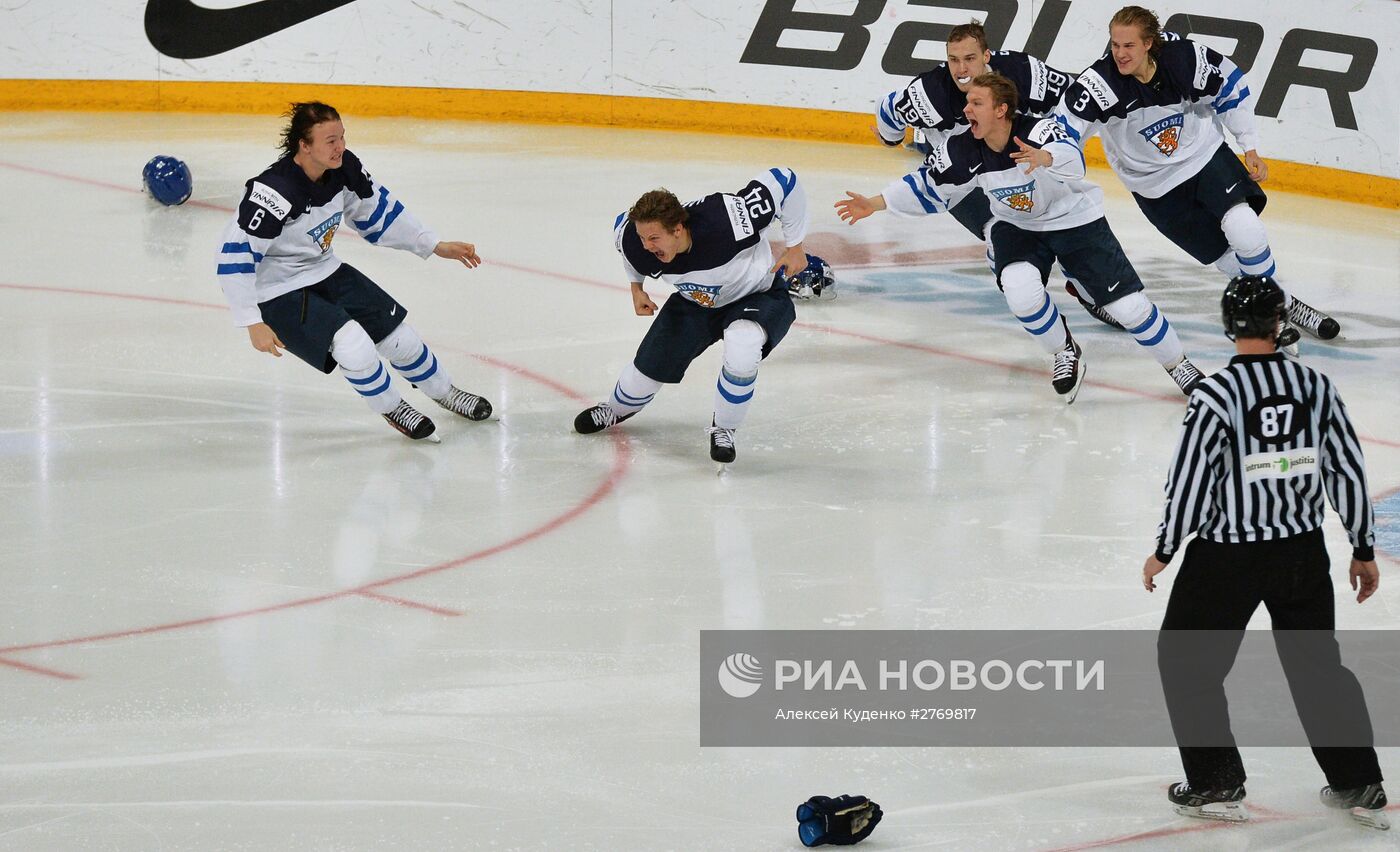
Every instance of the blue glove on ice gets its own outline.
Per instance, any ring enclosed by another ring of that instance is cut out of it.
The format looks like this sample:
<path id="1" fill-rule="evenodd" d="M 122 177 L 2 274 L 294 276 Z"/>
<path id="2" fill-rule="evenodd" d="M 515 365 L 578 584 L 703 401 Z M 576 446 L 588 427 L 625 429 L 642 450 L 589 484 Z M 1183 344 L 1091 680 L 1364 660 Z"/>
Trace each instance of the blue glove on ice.
<path id="1" fill-rule="evenodd" d="M 814 796 L 798 807 L 796 814 L 799 838 L 806 848 L 827 844 L 840 845 L 852 845 L 868 837 L 882 818 L 883 814 L 878 804 L 863 796 L 842 795 L 837 797 Z"/>

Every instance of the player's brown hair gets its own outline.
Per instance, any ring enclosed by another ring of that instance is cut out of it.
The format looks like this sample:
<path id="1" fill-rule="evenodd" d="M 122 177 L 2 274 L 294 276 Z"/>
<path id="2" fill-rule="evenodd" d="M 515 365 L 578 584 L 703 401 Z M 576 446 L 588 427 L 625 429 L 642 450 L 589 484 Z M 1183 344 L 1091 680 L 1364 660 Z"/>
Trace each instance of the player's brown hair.
<path id="1" fill-rule="evenodd" d="M 288 121 L 282 136 L 282 148 L 287 155 L 296 155 L 299 150 L 298 146 L 301 141 L 310 142 L 311 132 L 315 125 L 329 121 L 338 121 L 342 118 L 336 109 L 323 102 L 293 102 L 284 116 Z"/>
<path id="2" fill-rule="evenodd" d="M 663 188 L 659 188 L 643 194 L 628 212 L 629 218 L 635 224 L 641 222 L 657 222 L 669 231 L 688 220 L 688 214 L 679 200 L 673 193 Z"/>
<path id="3" fill-rule="evenodd" d="M 1138 28 L 1141 38 L 1145 41 L 1151 39 L 1149 53 L 1155 61 L 1159 56 L 1163 39 L 1159 19 L 1151 10 L 1138 6 L 1125 6 L 1114 15 L 1110 22 L 1110 27 L 1119 26 L 1134 26 Z"/>
<path id="4" fill-rule="evenodd" d="M 978 76 L 971 81 L 970 87 L 980 87 L 988 89 L 992 95 L 994 106 L 1004 104 L 1008 107 L 1006 116 L 1009 120 L 1015 113 L 1019 104 L 1017 90 L 1014 83 L 1000 74 L 990 72 Z"/>
<path id="5" fill-rule="evenodd" d="M 970 38 L 975 39 L 984 51 L 989 49 L 986 37 L 986 33 L 982 23 L 974 20 L 969 23 L 955 26 L 950 30 L 947 39 L 948 44 Z"/>

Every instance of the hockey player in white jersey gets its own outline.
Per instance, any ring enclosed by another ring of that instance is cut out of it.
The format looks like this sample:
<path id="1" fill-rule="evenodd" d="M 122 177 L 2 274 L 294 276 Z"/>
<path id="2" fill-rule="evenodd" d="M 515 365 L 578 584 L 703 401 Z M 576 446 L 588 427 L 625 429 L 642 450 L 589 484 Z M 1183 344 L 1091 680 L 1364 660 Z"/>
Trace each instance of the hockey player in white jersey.
<path id="1" fill-rule="evenodd" d="M 803 251 L 809 217 L 804 192 L 791 169 L 773 168 L 762 172 L 736 193 L 715 193 L 684 205 L 665 188 L 648 192 L 614 222 L 614 240 L 630 285 L 635 314 L 655 317 L 633 360 L 622 372 L 607 400 L 578 414 L 573 425 L 580 434 L 595 433 L 632 417 L 650 402 L 663 384 L 680 382 L 690 363 L 716 341 L 723 339 L 723 361 L 715 392 L 713 418 L 709 431 L 711 459 L 724 464 L 736 458 L 735 433 L 747 414 L 761 361 L 781 342 L 796 316 L 786 279 L 812 269 L 823 270 L 826 262 Z M 659 310 L 643 286 L 649 277 L 676 288 Z M 786 249 L 775 264 L 764 231 L 780 221 Z"/>
<path id="2" fill-rule="evenodd" d="M 1069 88 L 1056 113 L 1061 124 L 1079 145 L 1098 133 L 1110 165 L 1131 192 L 1145 216 L 1164 235 L 1202 264 L 1215 265 L 1229 280 L 1242 274 L 1279 278 L 1267 235 L 1258 215 L 1268 200 L 1257 182 L 1267 179 L 1267 163 L 1258 155 L 1252 93 L 1242 71 L 1226 57 L 1202 44 L 1162 34 L 1156 15 L 1141 6 L 1125 6 L 1110 21 L 1110 52 L 1081 74 Z M 1291 296 L 1288 321 L 1322 339 L 1331 339 L 1341 331 L 1337 321 Z M 1245 154 L 1242 165 L 1225 142 L 1224 130 L 1228 130 Z M 1298 333 L 1289 327 L 1280 337 L 1281 346 L 1296 343 Z"/>
<path id="3" fill-rule="evenodd" d="M 976 21 L 952 27 L 947 38 L 946 61 L 917 76 L 905 88 L 888 93 L 880 102 L 875 113 L 877 135 L 886 146 L 895 147 L 905 140 L 906 128 L 913 128 L 926 142 L 914 146 L 926 155 L 953 135 L 967 131 L 969 122 L 964 114 L 967 92 L 974 78 L 991 71 L 1009 79 L 1017 89 L 1019 112 L 1038 117 L 1052 114 L 1073 76 L 1051 67 L 1036 57 L 1017 51 L 990 51 L 983 25 Z M 949 210 L 950 215 L 980 242 L 987 246 L 988 267 L 995 269 L 988 234 L 992 218 L 988 200 L 980 188 L 976 188 Z M 1117 327 L 1116 320 L 1082 296 L 1074 281 L 1067 280 L 1066 288 L 1098 321 Z"/>
<path id="4" fill-rule="evenodd" d="M 1071 75 L 1050 67 L 1036 57 L 1017 51 L 990 51 L 983 25 L 975 21 L 950 28 L 946 46 L 947 60 L 915 77 L 904 89 L 889 92 L 876 110 L 877 132 L 883 144 L 893 147 L 903 142 L 908 126 L 920 130 L 929 145 L 926 154 L 953 135 L 968 130 L 968 121 L 963 111 L 966 104 L 966 94 L 975 78 L 985 73 L 996 73 L 1010 80 L 1017 89 L 1019 112 L 1038 117 L 1051 113 L 1072 81 Z"/>
<path id="5" fill-rule="evenodd" d="M 236 324 L 247 329 L 253 348 L 280 357 L 283 348 L 327 374 L 338 368 L 353 390 L 398 431 L 412 439 L 437 441 L 434 422 L 403 400 L 382 360 L 443 408 L 470 420 L 483 420 L 492 413 L 489 401 L 455 387 L 449 374 L 411 326 L 404 321 L 408 311 L 357 269 L 343 262 L 332 252 L 332 240 L 341 224 L 349 224 L 371 244 L 406 250 L 425 258 L 433 254 L 475 268 L 481 261 L 471 243 L 441 241 L 365 170 L 358 158 L 345 148 L 344 126 L 337 111 L 324 103 L 293 103 L 283 138 L 284 156 L 248 183 L 235 216 L 223 233 L 216 272 Z"/>
<path id="6" fill-rule="evenodd" d="M 1017 93 L 1013 83 L 997 74 L 986 74 L 973 79 L 965 110 L 970 123 L 969 133 L 955 135 L 933 151 L 923 168 L 889 185 L 880 195 L 868 197 L 853 193 L 835 205 L 841 218 L 851 224 L 882 209 L 916 216 L 946 211 L 979 185 L 990 198 L 994 223 L 991 230 L 998 280 L 1012 314 L 1053 359 L 1052 385 L 1072 404 L 1085 374 L 1081 350 L 1044 287 L 1055 259 L 1166 369 L 1183 393 L 1189 393 L 1202 376 L 1186 356 L 1175 330 L 1143 291 L 1143 285 L 1103 216 L 1101 189 L 1085 180 L 1084 155 L 1053 118 L 1038 119 L 1016 114 Z"/>

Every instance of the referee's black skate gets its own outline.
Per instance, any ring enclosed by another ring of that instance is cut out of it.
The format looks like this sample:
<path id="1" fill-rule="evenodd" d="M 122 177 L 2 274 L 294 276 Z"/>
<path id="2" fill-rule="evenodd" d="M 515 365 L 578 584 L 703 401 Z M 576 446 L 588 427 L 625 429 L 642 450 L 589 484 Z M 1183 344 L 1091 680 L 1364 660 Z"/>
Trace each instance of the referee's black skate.
<path id="1" fill-rule="evenodd" d="M 427 440 L 433 443 L 440 443 L 441 439 L 435 433 L 435 425 L 432 420 L 414 408 L 405 401 L 401 401 L 392 412 L 382 415 L 387 422 L 400 433 L 413 440 Z"/>
<path id="2" fill-rule="evenodd" d="M 1363 825 L 1380 830 L 1389 830 L 1390 824 L 1384 812 L 1388 803 L 1386 795 L 1381 784 L 1377 783 L 1357 788 L 1335 790 L 1329 786 L 1322 788 L 1320 795 L 1321 802 L 1328 807 L 1348 811 L 1354 820 Z"/>
<path id="3" fill-rule="evenodd" d="M 1068 341 L 1065 347 L 1054 355 L 1054 362 L 1052 370 L 1052 384 L 1056 392 L 1065 397 L 1066 404 L 1072 404 L 1076 398 L 1086 372 L 1082 358 L 1082 352 L 1079 346 L 1067 332 Z"/>
<path id="4" fill-rule="evenodd" d="M 442 399 L 434 400 L 438 405 L 469 420 L 478 421 L 487 419 L 492 413 L 492 407 L 488 400 L 480 396 L 466 392 L 452 385 L 448 395 Z"/>
<path id="5" fill-rule="evenodd" d="M 707 430 L 710 440 L 710 455 L 713 461 L 723 464 L 731 463 L 736 459 L 735 430 L 712 425 Z"/>
<path id="6" fill-rule="evenodd" d="M 1331 317 L 1307 304 L 1296 297 L 1292 297 L 1288 312 L 1288 319 L 1291 325 L 1298 327 L 1323 340 L 1331 340 L 1338 336 L 1340 329 L 1339 323 Z"/>
<path id="7" fill-rule="evenodd" d="M 1165 368 L 1171 377 L 1185 395 L 1189 396 L 1194 388 L 1204 377 L 1203 375 L 1187 357 L 1183 355 L 1180 361 L 1174 366 Z"/>
<path id="8" fill-rule="evenodd" d="M 631 417 L 635 412 L 618 416 L 609 403 L 604 402 L 583 411 L 576 416 L 574 423 L 575 431 L 581 434 L 592 434 L 622 422 Z"/>
<path id="9" fill-rule="evenodd" d="M 1180 782 L 1169 786 L 1168 797 L 1178 814 L 1197 818 L 1212 819 L 1234 822 L 1242 822 L 1249 819 L 1249 815 L 1243 803 L 1246 793 L 1243 785 L 1220 790 L 1193 790 L 1188 782 Z"/>

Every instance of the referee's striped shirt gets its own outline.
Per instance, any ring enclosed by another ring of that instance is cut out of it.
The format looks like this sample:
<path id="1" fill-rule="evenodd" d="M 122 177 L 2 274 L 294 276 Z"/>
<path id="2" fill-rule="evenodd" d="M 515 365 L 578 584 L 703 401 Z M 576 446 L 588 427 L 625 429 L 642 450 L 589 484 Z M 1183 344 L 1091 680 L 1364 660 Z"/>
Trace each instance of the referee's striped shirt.
<path id="1" fill-rule="evenodd" d="M 1339 395 L 1325 375 L 1276 354 L 1235 356 L 1225 369 L 1202 380 L 1192 392 L 1166 486 L 1166 512 L 1159 529 L 1157 558 L 1167 563 L 1185 538 L 1194 532 L 1206 540 L 1223 543 L 1264 541 L 1299 535 L 1320 528 L 1324 518 L 1324 492 L 1344 522 L 1357 560 L 1374 560 L 1374 515 L 1367 489 L 1362 451 Z"/>

